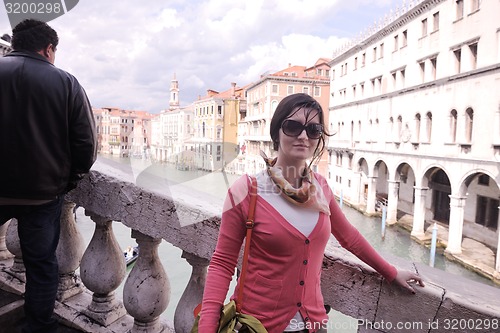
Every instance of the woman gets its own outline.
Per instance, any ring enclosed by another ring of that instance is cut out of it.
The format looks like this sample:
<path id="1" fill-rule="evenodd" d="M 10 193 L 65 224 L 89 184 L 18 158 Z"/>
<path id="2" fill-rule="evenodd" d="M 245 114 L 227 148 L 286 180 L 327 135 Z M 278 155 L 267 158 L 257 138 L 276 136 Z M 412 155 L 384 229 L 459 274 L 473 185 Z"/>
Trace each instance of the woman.
<path id="1" fill-rule="evenodd" d="M 273 159 L 263 156 L 267 166 L 266 170 L 257 174 L 257 203 L 247 273 L 242 300 L 235 300 L 242 303 L 242 312 L 258 318 L 270 333 L 293 332 L 326 332 L 325 324 L 328 319 L 324 306 L 320 285 L 321 272 L 324 250 L 331 233 L 335 236 L 341 245 L 372 267 L 390 282 L 394 282 L 415 293 L 407 281 L 415 281 L 424 286 L 420 276 L 407 271 L 399 271 L 382 258 L 347 220 L 341 211 L 325 178 L 309 169 L 313 162 L 320 158 L 325 146 L 325 139 L 328 134 L 325 130 L 324 115 L 320 104 L 307 94 L 293 94 L 283 99 L 278 105 L 270 125 L 270 134 L 277 157 Z M 248 214 L 250 178 L 244 175 L 232 185 L 226 198 L 217 245 L 208 270 L 198 331 L 205 333 L 216 333 L 220 313 L 237 261 L 246 230 L 244 223 Z M 231 298 L 236 298 L 236 291 Z"/>

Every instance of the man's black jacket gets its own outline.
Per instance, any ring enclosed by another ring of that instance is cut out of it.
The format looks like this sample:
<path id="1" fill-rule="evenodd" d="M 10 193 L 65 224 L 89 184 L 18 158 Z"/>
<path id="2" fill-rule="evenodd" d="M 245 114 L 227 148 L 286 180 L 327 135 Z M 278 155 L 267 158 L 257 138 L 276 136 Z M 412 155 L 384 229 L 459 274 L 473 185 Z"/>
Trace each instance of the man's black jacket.
<path id="1" fill-rule="evenodd" d="M 56 67 L 38 53 L 14 51 L 0 59 L 0 198 L 36 199 L 43 200 L 52 199 L 74 187 L 77 181 L 87 173 L 96 159 L 96 134 L 94 117 L 86 93 L 74 76 Z"/>

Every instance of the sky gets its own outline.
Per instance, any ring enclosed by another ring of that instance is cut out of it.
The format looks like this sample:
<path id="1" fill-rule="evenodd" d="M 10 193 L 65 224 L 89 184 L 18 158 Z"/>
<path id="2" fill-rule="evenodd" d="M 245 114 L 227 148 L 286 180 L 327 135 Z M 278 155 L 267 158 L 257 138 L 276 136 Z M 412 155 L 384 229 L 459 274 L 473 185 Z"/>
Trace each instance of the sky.
<path id="1" fill-rule="evenodd" d="M 113 0 L 99 1 L 81 0 L 71 11 L 47 23 L 58 32 L 59 38 L 55 65 L 75 75 L 85 89 L 94 108 L 113 107 L 157 113 L 169 107 L 171 79 L 175 76 L 179 83 L 179 97 L 181 106 L 185 106 L 206 95 L 207 88 L 221 92 L 229 89 L 233 81 L 240 87 L 257 81 L 264 72 L 284 70 L 289 64 L 310 67 L 320 58 L 331 58 L 334 50 L 367 29 L 402 4 L 402 0 L 204 0 Z M 0 34 L 12 34 L 5 6 L 0 6 Z"/>

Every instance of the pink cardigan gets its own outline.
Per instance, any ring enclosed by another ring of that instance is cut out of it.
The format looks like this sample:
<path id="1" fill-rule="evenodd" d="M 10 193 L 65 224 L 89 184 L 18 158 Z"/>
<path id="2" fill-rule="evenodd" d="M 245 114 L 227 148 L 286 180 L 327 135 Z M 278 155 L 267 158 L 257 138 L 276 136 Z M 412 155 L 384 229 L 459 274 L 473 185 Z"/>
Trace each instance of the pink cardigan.
<path id="1" fill-rule="evenodd" d="M 340 244 L 376 270 L 390 282 L 395 278 L 397 271 L 394 267 L 384 260 L 348 221 L 340 209 L 326 181 L 322 176 L 315 174 L 329 203 L 331 215 L 320 213 L 318 223 L 307 238 L 291 225 L 269 204 L 259 196 L 257 200 L 254 226 L 246 279 L 244 288 L 242 313 L 252 315 L 261 321 L 269 333 L 282 333 L 298 310 L 310 327 L 316 327 L 312 323 L 326 323 L 328 317 L 325 311 L 320 285 L 320 280 L 325 247 L 331 232 Z M 216 333 L 221 308 L 226 296 L 235 268 L 246 230 L 244 225 L 247 215 L 249 203 L 248 188 L 250 184 L 248 176 L 242 176 L 229 189 L 222 218 L 217 245 L 209 266 L 202 304 L 199 332 L 206 333 Z M 236 298 L 236 291 L 231 298 Z"/>

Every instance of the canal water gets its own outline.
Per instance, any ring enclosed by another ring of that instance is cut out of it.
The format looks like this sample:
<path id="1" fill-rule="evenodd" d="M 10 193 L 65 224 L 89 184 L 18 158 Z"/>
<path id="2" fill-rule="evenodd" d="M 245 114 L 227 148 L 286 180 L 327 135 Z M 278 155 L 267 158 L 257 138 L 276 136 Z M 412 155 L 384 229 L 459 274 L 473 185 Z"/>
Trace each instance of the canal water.
<path id="1" fill-rule="evenodd" d="M 165 177 L 167 182 L 173 188 L 180 183 L 194 189 L 206 191 L 223 200 L 228 187 L 239 176 L 197 171 L 181 171 L 170 165 L 152 164 L 146 161 L 139 160 L 137 161 L 107 156 L 99 156 L 98 163 L 133 174 L 134 179 L 142 179 L 146 176 Z M 370 242 L 374 248 L 382 254 L 387 253 L 411 261 L 429 264 L 430 258 L 430 250 L 412 240 L 408 232 L 399 228 L 386 228 L 386 234 L 383 240 L 381 236 L 381 219 L 376 217 L 368 217 L 353 209 L 344 205 L 343 212 L 349 220 L 363 235 Z M 191 272 L 191 266 L 181 257 L 182 251 L 163 240 L 158 251 L 160 259 L 168 275 L 171 286 L 171 295 L 169 305 L 161 317 L 173 322 L 175 308 L 188 282 Z M 492 286 L 496 286 L 493 282 L 445 258 L 441 253 L 436 253 L 435 268 L 479 282 Z M 96 225 L 84 213 L 84 208 L 78 208 L 76 212 L 77 225 L 86 243 L 89 243 Z M 356 333 L 355 320 L 336 312 L 331 314 L 330 319 L 338 323 L 337 328 L 328 331 L 338 333 Z M 135 241 L 131 236 L 131 229 L 116 221 L 112 226 L 116 239 L 122 248 L 135 245 Z M 122 299 L 123 283 L 116 292 Z M 147 182 L 140 182 L 148 186 Z"/>

